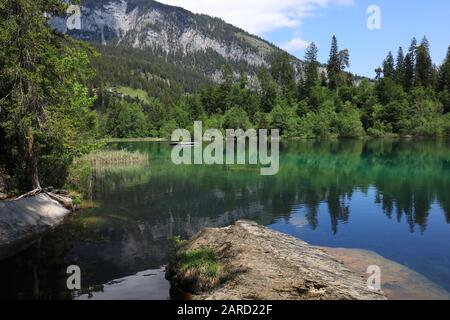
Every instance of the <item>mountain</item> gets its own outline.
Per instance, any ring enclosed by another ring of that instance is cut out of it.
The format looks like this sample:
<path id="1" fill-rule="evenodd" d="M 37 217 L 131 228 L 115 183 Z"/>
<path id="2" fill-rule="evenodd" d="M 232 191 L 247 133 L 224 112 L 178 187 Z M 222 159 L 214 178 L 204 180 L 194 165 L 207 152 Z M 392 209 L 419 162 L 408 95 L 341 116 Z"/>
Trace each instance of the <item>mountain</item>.
<path id="1" fill-rule="evenodd" d="M 95 43 L 106 45 L 106 47 L 128 49 L 130 54 L 134 50 L 144 51 L 149 59 L 162 58 L 165 63 L 169 63 L 191 72 L 197 73 L 197 77 L 203 77 L 216 82 L 220 81 L 221 71 L 224 64 L 229 63 L 236 74 L 242 71 L 246 72 L 252 77 L 261 66 L 269 66 L 275 55 L 283 51 L 272 44 L 239 28 L 227 23 L 220 19 L 200 14 L 195 14 L 182 8 L 162 4 L 158 2 L 149 0 L 82 0 L 80 4 L 81 8 L 81 30 L 67 30 L 66 20 L 61 18 L 52 18 L 51 23 L 54 28 L 62 32 L 66 32 L 75 38 Z M 292 56 L 293 63 L 299 71 L 302 63 Z M 143 58 L 143 54 L 139 52 L 140 57 Z"/>

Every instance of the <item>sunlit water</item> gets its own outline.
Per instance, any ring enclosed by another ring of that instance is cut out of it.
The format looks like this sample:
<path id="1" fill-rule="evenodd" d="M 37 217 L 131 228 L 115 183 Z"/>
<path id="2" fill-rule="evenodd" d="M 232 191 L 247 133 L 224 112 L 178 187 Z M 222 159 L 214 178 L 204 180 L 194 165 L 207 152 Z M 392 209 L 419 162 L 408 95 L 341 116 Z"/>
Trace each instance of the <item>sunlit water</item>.
<path id="1" fill-rule="evenodd" d="M 226 226 L 239 219 L 251 219 L 319 246 L 369 249 L 389 259 L 405 265 L 450 291 L 450 141 L 394 141 L 382 140 L 368 141 L 350 140 L 338 142 L 285 142 L 281 148 L 281 165 L 279 174 L 271 177 L 262 177 L 258 168 L 250 166 L 174 166 L 170 159 L 171 146 L 163 143 L 129 143 L 110 145 L 111 148 L 135 150 L 148 153 L 150 157 L 150 165 L 97 173 L 92 185 L 92 199 L 98 206 L 93 209 L 83 210 L 27 251 L 0 264 L 0 298 L 117 299 L 169 299 L 168 285 L 163 278 L 162 268 L 167 262 L 168 238 L 177 235 L 187 238 L 206 226 Z M 73 264 L 81 266 L 83 290 L 75 296 L 66 289 L 67 267 Z"/>

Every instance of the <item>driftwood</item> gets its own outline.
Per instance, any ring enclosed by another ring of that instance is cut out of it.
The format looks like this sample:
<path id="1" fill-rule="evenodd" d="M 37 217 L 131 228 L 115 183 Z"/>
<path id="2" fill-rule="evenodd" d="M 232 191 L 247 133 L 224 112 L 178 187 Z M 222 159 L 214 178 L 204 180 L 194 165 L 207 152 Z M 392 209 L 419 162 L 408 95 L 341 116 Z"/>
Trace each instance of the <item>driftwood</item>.
<path id="1" fill-rule="evenodd" d="M 45 189 L 38 188 L 20 196 L 15 199 L 15 201 L 25 198 L 27 198 L 34 197 L 40 194 L 45 194 L 51 198 L 52 199 L 58 202 L 67 209 L 71 211 L 74 211 L 75 207 L 74 209 L 73 201 L 71 198 L 63 196 L 62 195 L 50 192 Z"/>

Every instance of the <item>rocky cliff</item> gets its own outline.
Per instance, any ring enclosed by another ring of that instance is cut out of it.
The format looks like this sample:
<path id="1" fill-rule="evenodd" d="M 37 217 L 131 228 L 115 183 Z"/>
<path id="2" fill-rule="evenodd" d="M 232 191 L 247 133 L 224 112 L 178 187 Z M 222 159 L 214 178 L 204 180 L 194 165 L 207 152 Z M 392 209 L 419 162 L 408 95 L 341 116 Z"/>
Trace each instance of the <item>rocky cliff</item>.
<path id="1" fill-rule="evenodd" d="M 269 64 L 275 54 L 282 51 L 270 43 L 229 24 L 220 19 L 193 13 L 181 8 L 165 5 L 155 1 L 143 0 L 81 0 L 81 29 L 68 30 L 66 19 L 60 18 L 53 18 L 50 23 L 61 32 L 66 32 L 79 39 L 116 46 L 118 45 L 155 52 L 162 56 L 168 56 L 185 65 L 189 65 L 216 79 L 224 63 L 230 63 L 237 73 L 241 67 L 252 73 L 260 66 Z M 293 57 L 293 62 L 297 68 L 301 68 L 301 63 Z"/>

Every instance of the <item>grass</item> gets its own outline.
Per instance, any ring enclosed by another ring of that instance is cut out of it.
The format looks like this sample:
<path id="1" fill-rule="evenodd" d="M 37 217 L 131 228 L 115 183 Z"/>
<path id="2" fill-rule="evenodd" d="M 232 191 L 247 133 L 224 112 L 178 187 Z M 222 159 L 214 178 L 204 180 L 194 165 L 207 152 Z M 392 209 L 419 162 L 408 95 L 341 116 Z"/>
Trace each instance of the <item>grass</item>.
<path id="1" fill-rule="evenodd" d="M 78 161 L 85 161 L 89 163 L 94 168 L 99 166 L 103 167 L 110 166 L 124 165 L 147 164 L 148 162 L 148 156 L 144 154 L 137 152 L 131 152 L 124 150 L 115 151 L 105 150 L 100 150 L 89 154 L 79 159 Z"/>
<path id="2" fill-rule="evenodd" d="M 134 89 L 130 87 L 129 87 L 122 86 L 117 88 L 117 91 L 122 94 L 129 97 L 133 98 L 137 98 L 142 101 L 145 102 L 149 103 L 150 101 L 148 94 L 146 91 L 139 89 Z"/>
<path id="3" fill-rule="evenodd" d="M 108 143 L 127 142 L 166 142 L 170 140 L 171 139 L 157 138 L 151 137 L 147 137 L 145 138 L 110 138 L 104 139 L 104 142 Z"/>
<path id="4" fill-rule="evenodd" d="M 75 159 L 69 170 L 69 174 L 66 183 L 65 188 L 69 190 L 72 198 L 76 199 L 76 205 L 81 205 L 81 200 L 86 193 L 89 194 L 93 183 L 94 178 L 100 178 L 108 172 L 113 172 L 117 170 L 126 170 L 134 168 L 137 166 L 143 166 L 149 163 L 148 155 L 137 152 L 131 152 L 124 150 L 99 150 Z"/>
<path id="5" fill-rule="evenodd" d="M 189 241 L 183 240 L 179 237 L 172 237 L 169 249 L 169 259 L 170 261 L 168 271 L 169 276 L 176 285 L 175 286 L 186 292 L 193 293 L 193 294 L 208 291 L 220 284 L 222 280 L 222 270 L 215 251 L 209 248 L 204 248 L 188 249 Z"/>
<path id="6" fill-rule="evenodd" d="M 179 255 L 179 267 L 181 271 L 186 272 L 193 271 L 193 270 L 201 276 L 205 276 L 208 278 L 216 278 L 219 270 L 216 253 L 210 249 L 197 249 L 181 252 Z"/>

